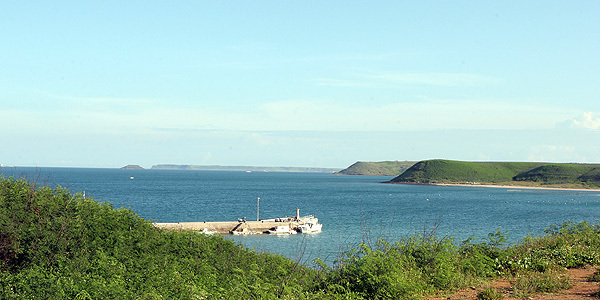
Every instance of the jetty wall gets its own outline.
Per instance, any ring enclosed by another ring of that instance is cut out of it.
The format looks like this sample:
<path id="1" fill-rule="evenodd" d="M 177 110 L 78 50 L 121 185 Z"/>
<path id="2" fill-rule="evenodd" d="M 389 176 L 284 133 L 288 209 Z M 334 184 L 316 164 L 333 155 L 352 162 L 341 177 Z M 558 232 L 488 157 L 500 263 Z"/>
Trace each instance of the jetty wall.
<path id="1" fill-rule="evenodd" d="M 225 234 L 235 232 L 254 232 L 261 233 L 277 226 L 288 226 L 293 229 L 296 229 L 300 225 L 306 223 L 302 220 L 294 220 L 290 221 L 276 222 L 273 220 L 266 220 L 262 221 L 244 221 L 208 222 L 189 222 L 167 223 L 154 223 L 154 226 L 166 230 L 182 230 L 201 231 L 205 230 L 214 231 L 218 233 Z"/>

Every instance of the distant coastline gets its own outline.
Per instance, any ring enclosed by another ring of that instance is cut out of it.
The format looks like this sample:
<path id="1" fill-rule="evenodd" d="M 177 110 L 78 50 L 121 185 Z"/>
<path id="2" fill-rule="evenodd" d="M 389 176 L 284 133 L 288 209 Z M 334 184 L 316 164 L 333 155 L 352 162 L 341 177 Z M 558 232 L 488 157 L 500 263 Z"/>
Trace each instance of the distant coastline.
<path id="1" fill-rule="evenodd" d="M 199 170 L 222 171 L 229 171 L 264 172 L 300 172 L 323 173 L 330 173 L 332 174 L 340 170 L 340 168 L 328 168 L 306 167 L 276 167 L 254 166 L 232 166 L 210 165 L 188 165 L 166 164 L 159 164 L 151 167 L 151 169 L 160 170 Z"/>
<path id="2" fill-rule="evenodd" d="M 143 170 L 144 168 L 138 165 L 130 165 L 132 164 L 128 165 L 120 168 L 123 169 L 128 169 L 132 170 L 130 169 L 137 170 Z"/>

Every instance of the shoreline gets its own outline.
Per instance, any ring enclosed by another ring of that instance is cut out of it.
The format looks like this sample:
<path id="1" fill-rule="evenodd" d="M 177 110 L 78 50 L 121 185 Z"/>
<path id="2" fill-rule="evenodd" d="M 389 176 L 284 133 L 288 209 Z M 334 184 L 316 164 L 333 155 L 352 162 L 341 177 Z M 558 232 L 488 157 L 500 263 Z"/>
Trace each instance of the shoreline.
<path id="1" fill-rule="evenodd" d="M 591 191 L 600 192 L 600 188 L 579 188 L 557 187 L 529 186 L 514 185 L 500 184 L 492 184 L 488 183 L 480 184 L 456 183 L 421 183 L 399 182 L 382 182 L 388 184 L 395 184 L 418 185 L 445 186 L 470 187 L 480 187 L 495 188 L 518 189 L 546 190 L 553 190 L 576 191 Z"/>

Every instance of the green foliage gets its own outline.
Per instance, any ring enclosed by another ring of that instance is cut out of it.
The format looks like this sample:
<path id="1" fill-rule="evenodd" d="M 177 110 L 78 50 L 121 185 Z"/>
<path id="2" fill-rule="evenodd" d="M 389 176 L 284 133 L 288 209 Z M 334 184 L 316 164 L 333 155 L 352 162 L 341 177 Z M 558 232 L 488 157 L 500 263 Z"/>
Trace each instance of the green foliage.
<path id="1" fill-rule="evenodd" d="M 357 162 L 347 168 L 336 173 L 342 175 L 358 175 L 381 176 L 396 176 L 402 173 L 409 168 L 416 162 L 413 161 L 384 161 L 380 162 Z"/>
<path id="2" fill-rule="evenodd" d="M 546 292 L 565 287 L 563 276 L 555 271 L 569 267 L 600 264 L 600 225 L 568 222 L 551 226 L 543 237 L 530 237 L 511 247 L 506 246 L 507 235 L 499 230 L 480 240 L 474 237 L 457 244 L 452 238 L 438 238 L 434 234 L 413 236 L 394 242 L 380 240 L 372 247 L 364 243 L 346 252 L 332 269 L 317 259 L 314 270 L 277 255 L 255 252 L 217 236 L 210 236 L 188 232 L 160 230 L 128 209 L 114 209 L 109 204 L 83 198 L 81 194 L 71 194 L 63 188 L 38 187 L 26 181 L 0 178 L 0 299 L 101 299 L 108 298 L 131 299 L 414 299 L 440 291 L 451 291 L 504 274 L 518 277 L 518 293 Z M 479 297 L 496 297 L 490 290 Z"/>
<path id="3" fill-rule="evenodd" d="M 519 244 L 507 247 L 506 243 L 508 236 L 499 230 L 480 241 L 474 237 L 467 239 L 458 246 L 451 239 L 417 235 L 391 244 L 381 240 L 373 248 L 363 244 L 346 253 L 333 270 L 328 271 L 320 289 L 334 293 L 339 292 L 357 294 L 366 299 L 404 299 L 417 298 L 435 291 L 452 290 L 465 287 L 482 280 L 505 274 L 519 277 L 516 293 L 525 294 L 556 291 L 560 289 L 568 288 L 568 279 L 557 271 L 569 267 L 579 267 L 589 264 L 600 264 L 600 234 L 599 225 L 593 225 L 586 222 L 579 223 L 565 222 L 560 225 L 551 226 L 544 237 L 529 237 Z M 489 291 L 484 293 L 479 297 L 502 297 Z"/>
<path id="4" fill-rule="evenodd" d="M 600 264 L 600 226 L 590 224 L 587 222 L 575 223 L 568 221 L 558 225 L 553 225 L 546 231 L 547 235 L 542 237 L 529 237 L 525 239 L 519 244 L 508 249 L 505 256 L 496 259 L 497 269 L 500 273 L 515 273 L 532 271 L 541 272 L 551 271 L 560 268 L 573 268 L 582 267 L 589 264 L 594 265 Z"/>
<path id="5" fill-rule="evenodd" d="M 390 248 L 390 244 L 382 244 L 382 249 L 375 250 L 362 243 L 358 248 L 346 253 L 346 257 L 339 263 L 338 269 L 329 272 L 321 288 L 334 293 L 347 293 L 356 294 L 367 299 L 413 299 L 429 286 L 424 282 L 421 272 L 416 266 L 415 261 Z"/>
<path id="6" fill-rule="evenodd" d="M 504 299 L 504 295 L 500 292 L 492 288 L 487 288 L 482 291 L 480 291 L 477 295 L 477 299 L 480 300 L 499 300 Z"/>
<path id="7" fill-rule="evenodd" d="M 209 236 L 188 232 L 162 231 L 127 209 L 114 209 L 108 204 L 100 204 L 91 199 L 85 199 L 79 194 L 73 195 L 61 188 L 36 187 L 26 181 L 0 178 L 0 281 L 0 299 L 103 299 L 107 298 L 130 299 L 192 299 L 212 297 L 255 299 L 260 298 L 265 299 L 302 296 L 315 285 L 318 272 L 297 264 L 278 255 L 256 253 L 217 236 Z"/>
<path id="8" fill-rule="evenodd" d="M 498 275 L 497 262 L 498 258 L 506 254 L 504 246 L 508 238 L 507 234 L 497 230 L 496 233 L 490 233 L 486 239 L 479 243 L 473 243 L 476 237 L 469 238 L 462 243 L 461 255 L 463 256 L 462 265 L 465 272 L 479 278 L 492 277 Z"/>
<path id="9" fill-rule="evenodd" d="M 434 236 L 427 236 L 417 235 L 391 244 L 384 241 L 379 241 L 374 249 L 362 243 L 358 248 L 346 253 L 346 257 L 337 263 L 337 268 L 328 273 L 325 283 L 321 288 L 328 289 L 334 288 L 347 292 L 356 293 L 367 299 L 407 299 L 416 298 L 440 290 L 455 290 L 466 286 L 474 282 L 479 278 L 494 274 L 494 260 L 485 254 L 496 252 L 491 244 L 469 244 L 461 248 L 455 245 L 452 238 L 438 238 Z"/>
<path id="10" fill-rule="evenodd" d="M 498 183 L 521 182 L 533 184 L 556 185 L 572 185 L 584 187 L 600 187 L 600 166 L 592 164 L 556 164 L 521 162 L 471 162 L 444 160 L 428 160 L 416 163 L 399 176 L 391 180 L 391 182 L 420 183 Z"/>

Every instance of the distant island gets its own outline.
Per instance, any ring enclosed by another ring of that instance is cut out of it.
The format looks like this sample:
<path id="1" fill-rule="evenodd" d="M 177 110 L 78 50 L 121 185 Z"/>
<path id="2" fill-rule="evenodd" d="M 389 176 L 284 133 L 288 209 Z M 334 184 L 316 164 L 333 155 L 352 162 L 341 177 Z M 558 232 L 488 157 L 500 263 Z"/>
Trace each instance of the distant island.
<path id="1" fill-rule="evenodd" d="M 570 188 L 600 188 L 600 164 L 556 163 L 521 162 L 472 162 L 445 160 L 436 159 L 421 161 L 415 164 L 400 175 L 388 182 L 391 183 L 438 184 L 502 185 Z"/>
<path id="2" fill-rule="evenodd" d="M 417 162 L 413 161 L 392 161 L 370 162 L 366 162 L 358 161 L 347 168 L 335 173 L 337 175 L 356 175 L 379 176 L 397 176 L 401 174 Z"/>
<path id="3" fill-rule="evenodd" d="M 121 169 L 128 169 L 143 170 L 144 168 L 138 165 L 128 165 L 120 168 Z"/>
<path id="4" fill-rule="evenodd" d="M 165 164 L 159 164 L 151 167 L 151 169 L 164 170 L 199 170 L 222 171 L 238 171 L 261 172 L 301 172 L 324 173 L 334 173 L 340 170 L 339 168 L 326 168 L 304 167 L 275 167 L 253 166 L 232 166 L 210 165 L 187 165 Z"/>

